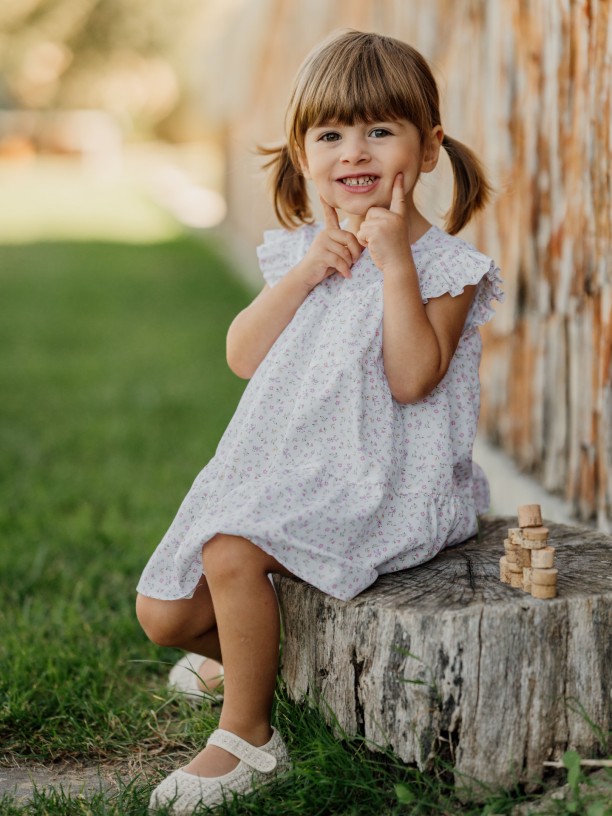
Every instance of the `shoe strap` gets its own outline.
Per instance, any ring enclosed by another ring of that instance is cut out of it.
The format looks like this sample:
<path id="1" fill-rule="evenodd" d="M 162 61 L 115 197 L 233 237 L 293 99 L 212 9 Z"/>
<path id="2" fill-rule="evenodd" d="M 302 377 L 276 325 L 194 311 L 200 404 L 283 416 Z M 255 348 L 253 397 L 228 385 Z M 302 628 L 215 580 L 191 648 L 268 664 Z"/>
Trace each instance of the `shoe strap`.
<path id="1" fill-rule="evenodd" d="M 266 772 L 272 771 L 277 766 L 277 760 L 274 755 L 255 746 L 233 733 L 224 729 L 216 729 L 208 739 L 207 744 L 215 745 L 226 750 L 252 767 L 259 771 Z"/>

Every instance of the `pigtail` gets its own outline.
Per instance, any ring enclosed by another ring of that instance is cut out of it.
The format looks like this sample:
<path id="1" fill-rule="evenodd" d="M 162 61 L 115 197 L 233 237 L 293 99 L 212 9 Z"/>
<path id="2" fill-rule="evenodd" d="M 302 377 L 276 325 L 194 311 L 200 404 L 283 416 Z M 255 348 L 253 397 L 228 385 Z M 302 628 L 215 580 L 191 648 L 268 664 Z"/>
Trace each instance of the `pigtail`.
<path id="1" fill-rule="evenodd" d="M 493 189 L 488 182 L 482 164 L 471 149 L 462 143 L 445 135 L 442 142 L 451 162 L 454 178 L 454 193 L 452 205 L 446 217 L 445 229 L 452 235 L 456 234 L 466 225 L 476 212 L 485 208 L 491 196 Z"/>
<path id="2" fill-rule="evenodd" d="M 262 166 L 271 170 L 270 185 L 272 190 L 274 209 L 279 222 L 288 229 L 292 229 L 303 223 L 312 223 L 312 218 L 307 191 L 306 180 L 293 163 L 286 144 L 280 147 L 272 148 L 259 146 L 256 151 L 261 155 L 273 157 Z"/>

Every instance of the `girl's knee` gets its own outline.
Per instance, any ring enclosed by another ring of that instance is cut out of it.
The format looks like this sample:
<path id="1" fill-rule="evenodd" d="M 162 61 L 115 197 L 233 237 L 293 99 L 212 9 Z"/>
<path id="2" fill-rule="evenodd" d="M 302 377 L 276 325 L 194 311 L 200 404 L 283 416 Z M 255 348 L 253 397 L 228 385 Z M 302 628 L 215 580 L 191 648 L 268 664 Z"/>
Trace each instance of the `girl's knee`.
<path id="1" fill-rule="evenodd" d="M 234 578 L 243 571 L 244 563 L 240 558 L 239 545 L 237 546 L 235 537 L 218 534 L 204 544 L 202 552 L 202 562 L 204 573 L 215 580 L 229 579 Z"/>
<path id="2" fill-rule="evenodd" d="M 136 601 L 136 616 L 144 632 L 151 641 L 161 646 L 179 647 L 182 632 L 177 626 L 167 607 L 170 602 L 164 601 L 138 594 Z"/>
<path id="3" fill-rule="evenodd" d="M 222 580 L 233 580 L 240 578 L 276 573 L 300 580 L 282 564 L 251 541 L 243 537 L 226 534 L 218 533 L 206 542 L 202 551 L 202 562 L 204 572 L 213 578 L 217 583 Z"/>
<path id="4" fill-rule="evenodd" d="M 223 581 L 232 581 L 239 578 L 249 577 L 256 573 L 265 574 L 267 570 L 267 562 L 269 558 L 262 550 L 250 541 L 242 537 L 221 533 L 215 535 L 205 543 L 202 552 L 202 563 L 205 574 L 216 582 Z"/>

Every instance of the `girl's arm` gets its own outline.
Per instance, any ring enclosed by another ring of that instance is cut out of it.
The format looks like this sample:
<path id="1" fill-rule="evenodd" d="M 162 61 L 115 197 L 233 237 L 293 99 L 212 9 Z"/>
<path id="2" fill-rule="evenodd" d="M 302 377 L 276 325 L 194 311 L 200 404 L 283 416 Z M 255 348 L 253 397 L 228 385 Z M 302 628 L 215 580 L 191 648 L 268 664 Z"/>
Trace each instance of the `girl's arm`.
<path id="1" fill-rule="evenodd" d="M 245 379 L 250 379 L 276 340 L 293 317 L 310 291 L 296 266 L 288 272 L 275 286 L 271 287 L 266 283 L 264 287 L 251 303 L 234 318 L 228 330 L 226 341 L 226 359 L 231 370 L 238 376 Z"/>
<path id="2" fill-rule="evenodd" d="M 462 294 L 455 297 L 447 294 L 431 299 L 425 306 L 422 302 L 418 277 L 410 246 L 403 178 L 401 173 L 395 178 L 390 208 L 374 207 L 369 209 L 357 235 L 358 240 L 369 247 L 372 258 L 383 274 L 383 362 L 392 395 L 400 403 L 416 402 L 429 394 L 445 375 L 460 338 L 477 286 L 466 285 Z"/>
<path id="3" fill-rule="evenodd" d="M 382 341 L 384 368 L 393 397 L 400 403 L 416 402 L 429 394 L 445 375 L 458 344 L 476 289 L 476 285 L 466 285 L 462 294 L 454 297 L 447 293 L 439 297 L 430 299 L 426 306 L 422 303 L 416 268 L 411 257 L 410 262 L 401 268 L 389 268 L 385 270 L 383 284 L 383 337 Z"/>

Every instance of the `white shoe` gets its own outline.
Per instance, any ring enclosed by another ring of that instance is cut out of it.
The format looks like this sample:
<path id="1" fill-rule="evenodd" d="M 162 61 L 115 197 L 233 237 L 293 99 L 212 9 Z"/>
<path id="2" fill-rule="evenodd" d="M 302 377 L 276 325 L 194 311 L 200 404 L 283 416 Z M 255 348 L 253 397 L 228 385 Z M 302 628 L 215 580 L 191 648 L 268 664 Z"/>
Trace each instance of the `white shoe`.
<path id="1" fill-rule="evenodd" d="M 223 701 L 224 694 L 216 689 L 209 692 L 201 689 L 198 684 L 199 672 L 203 664 L 208 658 L 192 653 L 187 653 L 174 666 L 170 672 L 168 680 L 168 687 L 183 694 L 187 702 L 194 708 L 198 708 L 205 699 L 217 702 Z M 223 666 L 218 676 L 224 676 Z"/>
<path id="2" fill-rule="evenodd" d="M 157 809 L 169 806 L 168 812 L 174 816 L 190 816 L 200 802 L 210 807 L 220 804 L 226 799 L 231 802 L 233 790 L 239 794 L 245 794 L 273 781 L 282 773 L 289 771 L 292 767 L 287 748 L 278 730 L 272 727 L 273 734 L 269 742 L 260 747 L 255 746 L 233 733 L 223 729 L 216 729 L 208 739 L 207 744 L 216 745 L 225 749 L 240 759 L 239 764 L 229 773 L 215 777 L 201 777 L 182 770 L 177 770 L 161 782 L 152 794 L 149 805 L 149 813 L 155 813 Z"/>

